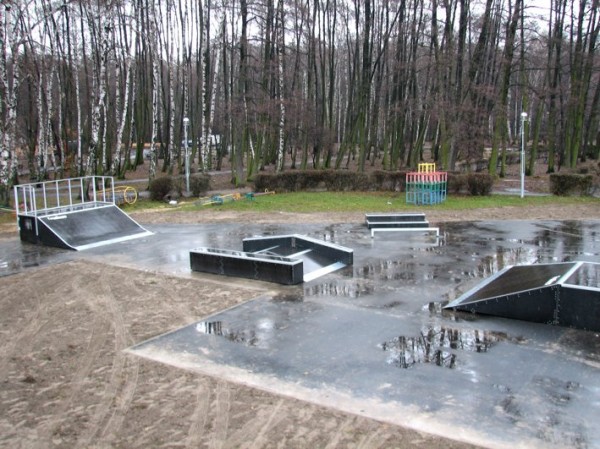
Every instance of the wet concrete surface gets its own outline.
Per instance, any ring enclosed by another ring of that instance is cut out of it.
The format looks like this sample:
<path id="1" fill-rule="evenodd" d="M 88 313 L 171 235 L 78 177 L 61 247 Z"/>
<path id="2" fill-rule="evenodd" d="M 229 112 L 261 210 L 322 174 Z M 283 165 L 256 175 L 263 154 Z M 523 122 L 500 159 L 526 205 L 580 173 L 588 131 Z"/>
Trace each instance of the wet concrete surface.
<path id="1" fill-rule="evenodd" d="M 150 271 L 201 279 L 206 275 L 189 271 L 189 250 L 201 246 L 241 249 L 241 239 L 254 236 L 299 233 L 354 249 L 354 265 L 298 286 L 282 286 L 247 281 L 249 286 L 263 292 L 254 300 L 133 347 L 134 354 L 358 414 L 489 447 L 555 447 L 588 448 L 600 447 L 600 430 L 596 423 L 600 410 L 600 337 L 598 333 L 470 314 L 443 312 L 441 307 L 507 265 L 581 260 L 600 263 L 600 222 L 506 221 L 498 222 L 452 223 L 441 226 L 442 239 L 423 234 L 385 233 L 372 238 L 364 225 L 332 225 L 148 225 L 154 236 L 76 253 L 17 242 L 0 243 L 0 275 L 80 258 Z"/>

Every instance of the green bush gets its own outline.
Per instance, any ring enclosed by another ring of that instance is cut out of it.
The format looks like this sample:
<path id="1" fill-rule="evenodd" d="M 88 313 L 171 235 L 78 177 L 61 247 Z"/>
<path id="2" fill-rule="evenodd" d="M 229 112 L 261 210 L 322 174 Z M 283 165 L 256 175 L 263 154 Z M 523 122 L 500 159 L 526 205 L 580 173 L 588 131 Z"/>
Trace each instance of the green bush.
<path id="1" fill-rule="evenodd" d="M 591 174 L 554 173 L 549 176 L 550 186 L 550 191 L 555 195 L 564 196 L 574 194 L 589 195 L 592 189 L 593 177 Z"/>
<path id="2" fill-rule="evenodd" d="M 204 195 L 210 188 L 210 177 L 205 174 L 199 173 L 191 176 L 190 179 L 190 189 L 193 196 L 198 197 Z"/>
<path id="3" fill-rule="evenodd" d="M 482 173 L 468 173 L 466 181 L 467 189 L 470 194 L 474 196 L 485 196 L 490 195 L 493 185 L 494 181 L 492 176 L 488 174 Z"/>
<path id="4" fill-rule="evenodd" d="M 162 201 L 166 195 L 168 195 L 171 191 L 176 190 L 180 192 L 180 188 L 173 178 L 169 176 L 163 176 L 152 180 L 149 185 L 150 199 L 157 201 Z"/>

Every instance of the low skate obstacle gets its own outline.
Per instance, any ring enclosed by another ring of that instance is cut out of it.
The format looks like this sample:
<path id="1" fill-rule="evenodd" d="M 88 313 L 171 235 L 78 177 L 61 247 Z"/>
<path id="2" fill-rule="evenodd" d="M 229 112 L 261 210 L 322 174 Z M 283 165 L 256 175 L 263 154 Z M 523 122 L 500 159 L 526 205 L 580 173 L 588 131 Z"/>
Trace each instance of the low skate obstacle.
<path id="1" fill-rule="evenodd" d="M 374 237 L 376 232 L 414 232 L 435 233 L 439 238 L 439 227 L 430 227 L 429 222 L 425 219 L 425 214 L 419 213 L 372 213 L 365 215 L 367 228 L 371 231 L 371 237 Z"/>
<path id="2" fill-rule="evenodd" d="M 190 263 L 192 271 L 209 273 L 278 283 L 286 285 L 293 285 L 310 281 L 324 275 L 353 264 L 353 250 L 345 247 L 304 236 L 294 234 L 277 236 L 247 238 L 243 240 L 243 251 L 202 247 L 190 251 Z"/>

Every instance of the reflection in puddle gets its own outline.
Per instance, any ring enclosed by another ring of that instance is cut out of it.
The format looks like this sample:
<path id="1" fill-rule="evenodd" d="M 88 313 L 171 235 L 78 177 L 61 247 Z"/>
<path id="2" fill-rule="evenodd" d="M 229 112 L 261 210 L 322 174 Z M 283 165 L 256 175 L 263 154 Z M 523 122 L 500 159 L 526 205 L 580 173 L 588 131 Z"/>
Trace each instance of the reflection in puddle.
<path id="1" fill-rule="evenodd" d="M 311 286 L 304 290 L 304 297 L 325 296 L 335 297 L 356 298 L 371 295 L 375 290 L 374 286 L 369 283 L 364 282 L 360 282 L 360 279 L 350 283 L 340 282 L 329 282 Z"/>
<path id="2" fill-rule="evenodd" d="M 240 343 L 246 346 L 255 347 L 260 347 L 265 341 L 265 335 L 260 335 L 273 330 L 273 326 L 271 320 L 265 320 L 265 323 L 259 323 L 259 326 L 255 329 L 237 330 L 233 330 L 223 326 L 223 321 L 207 321 L 196 323 L 196 331 L 205 334 L 210 334 L 226 338 L 228 340 L 235 343 Z"/>
<path id="3" fill-rule="evenodd" d="M 482 353 L 488 351 L 495 343 L 507 340 L 509 335 L 501 332 L 474 330 L 460 330 L 441 326 L 423 329 L 419 337 L 398 336 L 377 346 L 388 353 L 387 363 L 402 368 L 409 368 L 418 363 L 431 363 L 441 367 L 454 368 L 457 362 L 457 356 L 452 350 L 458 350 Z"/>

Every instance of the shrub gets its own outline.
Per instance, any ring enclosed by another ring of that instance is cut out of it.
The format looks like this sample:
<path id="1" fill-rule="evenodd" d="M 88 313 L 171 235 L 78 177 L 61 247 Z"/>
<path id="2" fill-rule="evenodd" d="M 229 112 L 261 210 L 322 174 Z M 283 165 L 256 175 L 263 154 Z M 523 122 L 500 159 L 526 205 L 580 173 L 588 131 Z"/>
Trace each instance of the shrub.
<path id="1" fill-rule="evenodd" d="M 369 187 L 369 179 L 367 174 L 348 171 L 336 170 L 330 170 L 325 172 L 325 185 L 328 191 L 354 191 L 367 190 Z"/>
<path id="2" fill-rule="evenodd" d="M 491 175 L 483 173 L 471 173 L 465 176 L 467 176 L 466 182 L 469 193 L 474 196 L 485 196 L 490 194 L 493 186 L 493 178 Z"/>
<path id="3" fill-rule="evenodd" d="M 205 194 L 210 188 L 210 178 L 208 175 L 199 173 L 200 174 L 195 174 L 190 177 L 190 189 L 193 196 L 198 197 Z"/>
<path id="4" fill-rule="evenodd" d="M 467 189 L 467 179 L 468 175 L 464 174 L 456 173 L 448 173 L 448 181 L 447 188 L 448 192 L 457 194 L 462 191 Z"/>
<path id="5" fill-rule="evenodd" d="M 152 180 L 149 185 L 150 197 L 151 200 L 162 201 L 171 191 L 176 190 L 180 190 L 173 178 L 169 176 L 163 176 Z"/>
<path id="6" fill-rule="evenodd" d="M 402 192 L 406 190 L 406 172 L 394 171 L 376 170 L 371 173 L 370 178 L 370 185 L 373 190 L 382 191 Z"/>
<path id="7" fill-rule="evenodd" d="M 302 171 L 290 170 L 276 174 L 259 174 L 254 177 L 254 183 L 256 191 L 260 191 L 269 190 L 283 192 L 291 192 L 311 190 L 326 189 L 332 191 L 359 190 L 365 190 L 369 188 L 369 179 L 367 175 L 359 173 L 339 170 L 306 170 Z"/>
<path id="8" fill-rule="evenodd" d="M 565 196 L 571 194 L 589 195 L 591 191 L 592 187 L 593 176 L 589 174 L 577 174 L 565 173 L 561 174 L 555 173 L 550 175 L 549 179 L 550 181 L 550 191 L 555 195 Z"/>
<path id="9" fill-rule="evenodd" d="M 275 186 L 276 175 L 264 173 L 254 175 L 254 184 L 256 192 L 268 190 L 275 191 L 279 190 Z"/>

